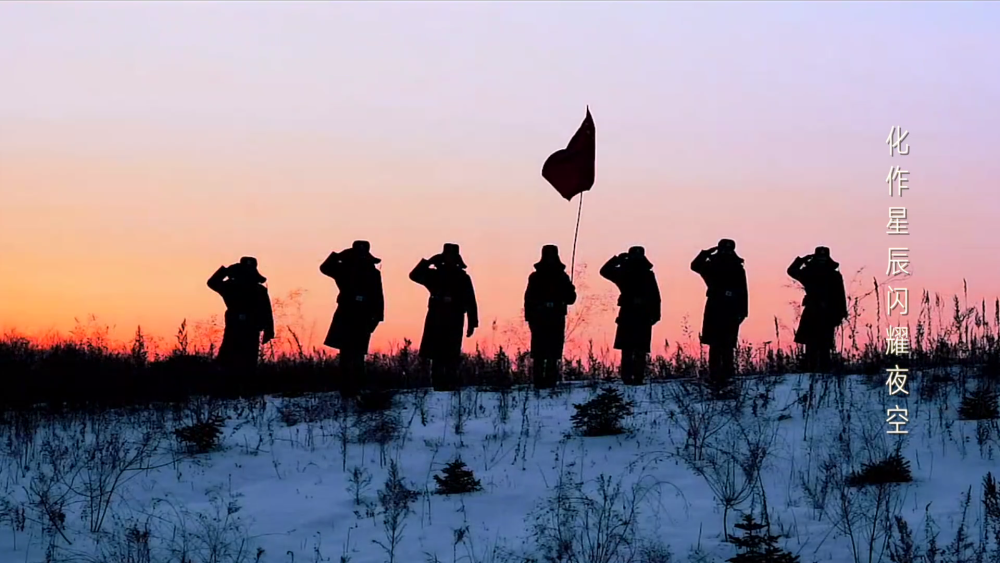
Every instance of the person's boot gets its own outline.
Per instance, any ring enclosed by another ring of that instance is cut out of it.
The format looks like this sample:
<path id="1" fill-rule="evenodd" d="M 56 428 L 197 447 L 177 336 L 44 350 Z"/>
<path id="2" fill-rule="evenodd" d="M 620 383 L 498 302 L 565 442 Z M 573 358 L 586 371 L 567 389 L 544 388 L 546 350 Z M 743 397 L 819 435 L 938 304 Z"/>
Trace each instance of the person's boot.
<path id="1" fill-rule="evenodd" d="M 240 397 L 242 389 L 250 382 L 257 383 L 257 374 L 258 360 L 257 355 L 248 355 L 241 364 L 233 379 L 227 389 L 227 395 L 234 398 Z"/>
<path id="2" fill-rule="evenodd" d="M 719 354 L 716 346 L 709 345 L 707 382 L 714 389 L 719 376 L 720 370 Z"/>
<path id="3" fill-rule="evenodd" d="M 814 363 L 813 359 L 814 351 L 810 345 L 805 345 L 803 356 L 803 360 L 801 370 L 804 373 L 812 373 L 814 370 Z"/>
<path id="4" fill-rule="evenodd" d="M 546 378 L 549 388 L 555 388 L 560 383 L 561 377 L 561 373 L 559 360 L 555 359 L 547 361 L 546 368 Z"/>
<path id="5" fill-rule="evenodd" d="M 447 371 L 447 384 L 449 388 L 449 391 L 457 391 L 461 390 L 461 383 L 458 362 L 456 362 L 448 365 Z"/>
<path id="6" fill-rule="evenodd" d="M 357 356 L 356 361 L 354 375 L 355 388 L 359 390 L 359 392 L 365 392 L 374 390 L 376 386 L 373 385 L 373 382 L 368 379 L 367 374 L 367 368 L 364 354 Z"/>
<path id="7" fill-rule="evenodd" d="M 420 358 L 420 372 L 421 378 L 425 378 L 430 384 L 433 389 L 434 376 L 433 369 L 433 361 L 425 358 Z"/>
<path id="8" fill-rule="evenodd" d="M 632 376 L 630 385 L 642 385 L 644 384 L 646 368 L 646 358 L 644 353 L 634 353 L 632 360 Z"/>
<path id="9" fill-rule="evenodd" d="M 622 383 L 625 385 L 631 385 L 633 380 L 633 359 L 632 354 L 628 351 L 623 350 L 621 357 L 620 372 Z"/>
<path id="10" fill-rule="evenodd" d="M 430 367 L 430 375 L 433 391 L 447 391 L 447 386 L 445 380 L 444 381 L 443 366 L 439 360 L 431 360 Z"/>
<path id="11" fill-rule="evenodd" d="M 216 395 L 222 397 L 226 397 L 232 388 L 242 375 L 238 366 L 231 363 L 222 364 L 219 373 L 220 376 L 213 387 Z"/>
<path id="12" fill-rule="evenodd" d="M 345 357 L 341 353 L 340 364 L 340 393 L 343 398 L 353 398 L 357 396 L 359 392 L 357 381 L 356 365 L 354 359 L 349 357 Z"/>
<path id="13" fill-rule="evenodd" d="M 816 372 L 826 374 L 831 372 L 831 351 L 825 348 L 818 353 Z"/>
<path id="14" fill-rule="evenodd" d="M 432 372 L 432 383 L 435 391 L 449 392 L 457 390 L 456 366 L 452 365 L 450 362 L 434 361 Z"/>
<path id="15" fill-rule="evenodd" d="M 733 398 L 735 373 L 734 364 L 735 360 L 734 356 L 735 350 L 728 348 L 719 351 L 717 358 L 717 370 L 716 375 L 713 381 L 713 391 L 717 398 Z"/>
<path id="16" fill-rule="evenodd" d="M 543 370 L 545 361 L 539 358 L 532 358 L 531 371 L 533 388 L 538 389 L 544 388 L 544 375 Z"/>
<path id="17" fill-rule="evenodd" d="M 549 389 L 554 387 L 554 383 L 552 374 L 554 361 L 550 359 L 535 359 L 533 365 L 534 385 L 536 389 Z"/>

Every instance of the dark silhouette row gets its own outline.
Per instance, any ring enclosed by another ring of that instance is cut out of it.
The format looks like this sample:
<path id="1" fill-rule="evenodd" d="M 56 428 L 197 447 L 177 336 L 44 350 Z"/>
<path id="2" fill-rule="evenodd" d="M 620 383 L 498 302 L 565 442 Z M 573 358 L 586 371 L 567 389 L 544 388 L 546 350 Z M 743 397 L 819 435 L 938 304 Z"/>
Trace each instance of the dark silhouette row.
<path id="1" fill-rule="evenodd" d="M 479 325 L 477 297 L 457 244 L 446 244 L 436 256 L 420 260 L 408 278 L 427 288 L 430 296 L 419 351 L 436 390 L 455 390 L 459 385 L 457 374 L 463 335 L 470 338 Z M 369 350 L 371 336 L 386 314 L 381 273 L 367 241 L 357 241 L 347 250 L 331 253 L 320 266 L 320 272 L 334 280 L 339 290 L 336 310 L 323 344 L 339 351 L 343 394 L 356 394 L 364 384 L 365 357 Z M 707 288 L 700 343 L 709 346 L 709 379 L 719 390 L 727 388 L 735 372 L 734 357 L 741 325 L 748 315 L 748 287 L 744 260 L 735 253 L 735 241 L 723 238 L 715 247 L 701 251 L 691 263 L 691 269 L 702 277 Z M 621 351 L 620 373 L 624 384 L 643 384 L 652 343 L 652 328 L 661 319 L 661 296 L 652 266 L 641 246 L 635 246 L 605 262 L 599 274 L 616 285 L 620 292 L 614 348 Z M 208 286 L 222 296 L 226 305 L 224 337 L 216 360 L 235 375 L 256 369 L 261 345 L 274 338 L 274 321 L 269 296 L 255 258 L 245 257 L 235 264 L 221 267 L 208 279 Z M 531 333 L 532 378 L 537 388 L 549 388 L 559 383 L 568 308 L 576 302 L 577 292 L 555 245 L 545 245 L 529 277 L 524 297 L 524 316 Z M 807 364 L 812 371 L 827 371 L 836 328 L 849 316 L 843 278 L 827 247 L 817 247 L 814 254 L 796 258 L 786 273 L 803 285 L 806 293 L 795 342 L 805 346 Z"/>

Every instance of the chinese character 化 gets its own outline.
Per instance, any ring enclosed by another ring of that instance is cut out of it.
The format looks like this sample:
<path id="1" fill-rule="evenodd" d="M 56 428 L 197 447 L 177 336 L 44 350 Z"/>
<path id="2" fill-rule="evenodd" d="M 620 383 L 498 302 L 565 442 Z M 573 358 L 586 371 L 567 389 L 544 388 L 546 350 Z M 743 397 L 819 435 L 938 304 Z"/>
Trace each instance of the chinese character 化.
<path id="1" fill-rule="evenodd" d="M 900 156 L 904 156 L 909 154 L 909 145 L 902 143 L 908 135 L 909 131 L 905 131 L 899 126 L 893 126 L 890 131 L 889 135 L 886 140 L 886 144 L 890 146 L 890 156 L 894 156 L 894 148 Z"/>
<path id="2" fill-rule="evenodd" d="M 889 213 L 890 219 L 887 228 L 887 234 L 900 234 L 907 235 L 909 234 L 908 230 L 907 209 L 906 207 L 889 207 Z"/>
<path id="3" fill-rule="evenodd" d="M 893 276 L 901 274 L 911 275 L 906 269 L 906 268 L 909 263 L 908 252 L 908 248 L 888 248 L 889 257 L 886 275 Z"/>
<path id="4" fill-rule="evenodd" d="M 890 186 L 890 196 L 894 195 L 893 187 L 895 181 L 895 186 L 901 198 L 902 196 L 902 190 L 908 189 L 908 185 L 905 183 L 909 180 L 906 176 L 910 173 L 904 170 L 901 170 L 899 166 L 892 166 L 885 180 Z"/>
<path id="5" fill-rule="evenodd" d="M 908 421 L 908 409 L 902 409 L 897 406 L 892 409 L 887 409 L 887 423 L 895 427 L 895 429 L 887 432 L 887 434 L 908 434 L 908 430 L 901 430 L 901 427 L 905 425 Z M 900 421 L 894 420 L 896 417 L 900 418 Z"/>
<path id="6" fill-rule="evenodd" d="M 899 314 L 903 316 L 908 315 L 908 288 L 901 288 L 895 289 L 891 287 L 888 287 L 887 300 L 888 305 L 887 316 L 897 307 L 901 308 L 902 310 Z"/>
<path id="7" fill-rule="evenodd" d="M 887 349 L 886 353 L 890 355 L 909 355 L 909 343 L 908 326 L 887 327 Z"/>
<path id="8" fill-rule="evenodd" d="M 909 394 L 905 387 L 908 372 L 908 368 L 900 368 L 897 364 L 896 367 L 887 369 L 889 376 L 886 385 L 890 388 L 889 395 L 895 395 L 898 393 Z"/>

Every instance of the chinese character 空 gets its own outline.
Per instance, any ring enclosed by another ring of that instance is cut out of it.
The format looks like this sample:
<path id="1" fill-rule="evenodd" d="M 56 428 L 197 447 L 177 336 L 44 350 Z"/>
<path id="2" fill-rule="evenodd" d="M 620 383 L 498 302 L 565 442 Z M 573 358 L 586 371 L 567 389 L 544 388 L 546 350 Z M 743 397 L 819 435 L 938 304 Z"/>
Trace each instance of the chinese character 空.
<path id="1" fill-rule="evenodd" d="M 908 368 L 900 368 L 897 364 L 896 367 L 887 370 L 889 375 L 886 385 L 889 387 L 889 395 L 895 395 L 901 393 L 908 395 L 908 392 L 905 388 L 908 372 Z"/>
<path id="2" fill-rule="evenodd" d="M 887 431 L 888 434 L 908 434 L 908 430 L 901 430 L 901 427 L 905 425 L 908 421 L 908 409 L 902 409 L 897 406 L 895 408 L 887 409 L 887 423 L 894 426 L 894 430 Z M 897 417 L 902 420 L 893 420 Z"/>
<path id="3" fill-rule="evenodd" d="M 906 176 L 910 173 L 904 170 L 901 170 L 899 166 L 892 166 L 885 180 L 890 186 L 890 196 L 894 196 L 894 185 L 901 198 L 902 196 L 902 190 L 908 189 L 908 185 L 906 183 L 908 180 Z"/>
<path id="4" fill-rule="evenodd" d="M 894 308 L 898 307 L 902 309 L 902 310 L 899 314 L 904 316 L 908 314 L 908 288 L 896 288 L 888 287 L 887 298 L 888 308 L 887 315 L 891 314 Z"/>
<path id="5" fill-rule="evenodd" d="M 909 131 L 905 131 L 899 126 L 893 126 L 890 131 L 889 135 L 886 140 L 886 144 L 890 146 L 890 156 L 894 156 L 894 149 L 899 155 L 904 156 L 909 154 L 909 145 L 902 143 L 908 135 Z"/>
<path id="6" fill-rule="evenodd" d="M 889 207 L 889 215 L 890 219 L 887 228 L 887 234 L 898 234 L 907 235 L 909 234 L 908 230 L 907 209 L 906 207 Z"/>
<path id="7" fill-rule="evenodd" d="M 910 275 L 906 268 L 909 263 L 908 252 L 908 248 L 889 248 L 888 251 L 889 255 L 886 275 L 891 276 L 895 276 L 901 274 Z"/>
<path id="8" fill-rule="evenodd" d="M 909 355 L 909 343 L 908 326 L 887 327 L 887 349 L 886 353 L 890 355 Z"/>

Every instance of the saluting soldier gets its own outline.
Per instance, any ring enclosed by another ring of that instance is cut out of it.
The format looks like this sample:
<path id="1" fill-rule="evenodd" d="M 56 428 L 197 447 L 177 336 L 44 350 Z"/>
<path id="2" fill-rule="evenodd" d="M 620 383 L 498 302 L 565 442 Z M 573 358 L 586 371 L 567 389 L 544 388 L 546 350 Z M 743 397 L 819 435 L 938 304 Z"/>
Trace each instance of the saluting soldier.
<path id="1" fill-rule="evenodd" d="M 251 375 L 257 367 L 261 344 L 271 341 L 275 335 L 272 307 L 267 288 L 263 285 L 267 279 L 259 273 L 257 260 L 252 257 L 242 257 L 238 263 L 220 267 L 207 281 L 208 287 L 219 294 L 223 299 L 226 306 L 224 336 L 217 355 L 217 362 L 232 375 Z"/>
<path id="2" fill-rule="evenodd" d="M 326 346 L 339 350 L 339 361 L 342 374 L 341 393 L 346 396 L 354 395 L 363 383 L 365 370 L 365 360 L 373 332 L 384 319 L 384 297 L 381 271 L 375 266 L 382 261 L 372 255 L 369 241 L 357 240 L 349 248 L 341 252 L 332 252 L 320 266 L 320 272 L 334 280 L 339 290 L 336 309 L 324 342 Z"/>
<path id="3" fill-rule="evenodd" d="M 468 325 L 465 337 L 471 337 L 479 323 L 477 302 L 472 281 L 457 244 L 445 243 L 442 252 L 428 259 L 421 259 L 409 276 L 411 280 L 427 288 L 430 294 L 419 352 L 420 357 L 430 363 L 432 383 L 435 390 L 442 391 L 456 390 L 459 386 L 458 367 L 461 356 L 463 329 L 468 316 Z"/>
<path id="4" fill-rule="evenodd" d="M 640 246 L 633 246 L 626 252 L 613 257 L 600 269 L 600 275 L 615 284 L 621 292 L 618 301 L 619 310 L 614 348 L 621 351 L 621 375 L 623 383 L 627 385 L 639 385 L 643 383 L 648 362 L 648 356 L 651 350 L 652 328 L 661 318 L 661 298 L 652 263 L 645 256 L 644 248 Z"/>
<path id="5" fill-rule="evenodd" d="M 531 335 L 531 348 L 533 379 L 536 388 L 552 388 L 558 383 L 565 341 L 566 319 L 569 305 L 575 304 L 577 296 L 575 287 L 566 271 L 566 267 L 559 258 L 558 249 L 555 245 L 546 245 L 542 247 L 540 261 L 534 265 L 534 270 L 529 276 L 524 298 L 524 313 Z"/>
<path id="6" fill-rule="evenodd" d="M 795 335 L 795 342 L 805 346 L 807 368 L 812 371 L 827 372 L 830 368 L 830 355 L 835 346 L 835 330 L 849 316 L 844 281 L 837 262 L 831 259 L 829 247 L 818 246 L 813 254 L 803 257 L 797 257 L 787 270 L 788 275 L 802 284 L 806 294 L 802 303 L 803 309 L 798 328 Z"/>
<path id="7" fill-rule="evenodd" d="M 702 329 L 700 339 L 702 344 L 709 346 L 709 376 L 719 389 L 727 388 L 735 373 L 735 354 L 740 326 L 748 315 L 748 288 L 744 260 L 735 253 L 735 242 L 730 239 L 721 239 L 716 247 L 701 251 L 691 264 L 691 269 L 702 277 L 707 287 Z"/>

